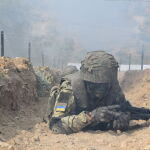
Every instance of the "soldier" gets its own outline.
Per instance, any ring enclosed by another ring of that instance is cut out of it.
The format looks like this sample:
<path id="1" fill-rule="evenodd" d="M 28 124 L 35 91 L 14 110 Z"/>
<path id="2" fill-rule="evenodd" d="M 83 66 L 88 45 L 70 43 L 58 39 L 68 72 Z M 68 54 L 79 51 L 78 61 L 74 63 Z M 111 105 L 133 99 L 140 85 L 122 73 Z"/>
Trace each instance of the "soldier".
<path id="1" fill-rule="evenodd" d="M 76 72 L 78 72 L 78 70 L 76 66 L 71 65 L 66 67 L 65 67 L 62 72 L 61 76 L 63 77 L 67 75 L 72 74 Z"/>
<path id="2" fill-rule="evenodd" d="M 92 129 L 99 129 L 103 130 L 108 129 L 121 130 L 125 130 L 129 127 L 130 116 L 126 113 L 120 112 L 117 118 L 114 118 L 113 112 L 104 109 L 102 107 L 112 105 L 130 105 L 128 101 L 126 101 L 124 94 L 123 94 L 118 82 L 117 77 L 118 68 L 118 64 L 113 56 L 103 51 L 94 51 L 88 53 L 84 60 L 81 62 L 81 66 L 80 71 L 70 75 L 63 77 L 59 87 L 54 87 L 51 89 L 49 101 L 49 128 L 55 133 L 68 134 L 76 132 L 83 130 Z M 97 109 L 98 107 L 102 109 Z"/>

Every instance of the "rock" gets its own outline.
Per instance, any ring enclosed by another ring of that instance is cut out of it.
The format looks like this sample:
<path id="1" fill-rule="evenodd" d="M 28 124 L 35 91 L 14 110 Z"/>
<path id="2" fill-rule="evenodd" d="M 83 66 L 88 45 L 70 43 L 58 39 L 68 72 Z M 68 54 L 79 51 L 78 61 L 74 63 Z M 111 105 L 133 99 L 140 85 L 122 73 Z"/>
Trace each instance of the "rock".
<path id="1" fill-rule="evenodd" d="M 33 142 L 39 142 L 40 140 L 39 136 L 35 136 L 31 138 L 31 142 L 35 143 Z"/>
<path id="2" fill-rule="evenodd" d="M 122 133 L 121 130 L 117 130 L 117 134 L 121 134 Z"/>
<path id="3" fill-rule="evenodd" d="M 34 140 L 37 142 L 41 141 L 40 140 L 39 135 L 37 138 L 36 136 Z"/>
<path id="4" fill-rule="evenodd" d="M 19 117 L 15 117 L 16 120 L 19 120 Z"/>

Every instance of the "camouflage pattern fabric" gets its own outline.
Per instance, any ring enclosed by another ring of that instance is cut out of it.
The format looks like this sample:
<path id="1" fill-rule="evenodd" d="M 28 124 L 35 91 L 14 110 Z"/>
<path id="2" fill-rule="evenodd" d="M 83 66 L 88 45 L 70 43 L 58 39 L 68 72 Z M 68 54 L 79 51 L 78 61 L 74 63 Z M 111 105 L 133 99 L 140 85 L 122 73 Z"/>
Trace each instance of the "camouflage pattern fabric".
<path id="1" fill-rule="evenodd" d="M 84 111 L 83 111 L 77 115 L 74 114 L 78 113 L 76 111 L 76 104 L 75 97 L 74 97 L 72 89 L 71 84 L 69 81 L 65 80 L 61 85 L 59 88 L 53 88 L 51 91 L 50 97 L 49 100 L 49 125 L 51 129 L 52 129 L 54 133 L 66 133 L 66 134 L 79 131 L 83 128 L 89 124 L 90 124 L 90 120 Z"/>

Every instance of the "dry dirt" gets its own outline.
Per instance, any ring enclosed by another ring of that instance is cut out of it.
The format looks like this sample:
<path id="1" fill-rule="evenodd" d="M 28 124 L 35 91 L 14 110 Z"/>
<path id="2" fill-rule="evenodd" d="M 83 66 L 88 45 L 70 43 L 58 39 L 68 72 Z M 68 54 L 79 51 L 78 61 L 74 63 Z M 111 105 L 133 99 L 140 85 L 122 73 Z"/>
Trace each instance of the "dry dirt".
<path id="1" fill-rule="evenodd" d="M 67 135 L 56 135 L 52 134 L 45 122 L 46 113 L 47 105 L 47 98 L 42 98 L 37 102 L 33 102 L 29 105 L 24 105 L 17 111 L 8 111 L 1 108 L 0 109 L 2 116 L 5 116 L 4 120 L 4 124 L 0 123 L 0 142 L 0 150 L 61 150 L 120 150 L 150 150 L 150 120 L 146 122 L 142 121 L 136 122 L 137 126 L 132 126 L 129 131 L 121 133 L 119 131 L 116 133 L 112 131 L 102 132 L 103 131 L 92 132 L 94 131 L 80 132 L 75 134 Z M 145 106 L 150 108 L 150 97 L 149 99 L 150 93 L 150 70 L 147 70 L 143 72 L 128 72 L 123 74 L 121 78 L 121 83 L 126 95 L 127 99 L 130 99 L 131 103 L 137 106 Z"/>
<path id="2" fill-rule="evenodd" d="M 122 88 L 123 89 L 127 99 L 134 105 L 138 106 L 139 107 L 146 107 L 150 108 L 150 69 L 146 69 L 148 70 L 140 71 L 129 71 L 124 73 L 123 78 L 120 83 Z"/>
<path id="3" fill-rule="evenodd" d="M 31 102 L 29 101 L 35 101 L 38 99 L 37 92 L 37 83 L 34 71 L 31 63 L 25 58 L 14 58 L 4 57 L 0 57 L 0 106 L 6 107 L 11 109 L 14 110 L 15 110 L 20 106 L 22 102 L 29 103 Z"/>

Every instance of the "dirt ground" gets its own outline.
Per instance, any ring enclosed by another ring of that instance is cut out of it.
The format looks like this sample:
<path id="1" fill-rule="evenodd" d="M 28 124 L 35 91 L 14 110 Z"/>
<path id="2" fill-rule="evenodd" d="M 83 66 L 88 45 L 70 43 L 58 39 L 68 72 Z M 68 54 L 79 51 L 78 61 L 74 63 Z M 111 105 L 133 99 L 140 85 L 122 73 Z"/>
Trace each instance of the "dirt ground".
<path id="1" fill-rule="evenodd" d="M 0 150 L 61 150 L 120 150 L 150 150 L 150 120 L 146 122 L 142 121 L 131 122 L 131 126 L 128 132 L 117 132 L 109 131 L 105 132 L 99 131 L 94 132 L 94 131 L 81 132 L 69 135 L 58 135 L 52 134 L 48 127 L 46 123 L 47 98 L 42 98 L 37 102 L 33 102 L 29 105 L 23 104 L 19 111 L 7 111 L 0 107 L 0 114 L 4 114 L 2 116 L 6 117 L 0 119 L 4 121 L 0 125 Z M 134 75 L 131 73 L 124 74 L 121 79 L 122 84 L 127 85 L 125 92 L 126 98 L 130 100 L 131 103 L 137 106 L 142 106 L 150 108 L 150 101 L 149 96 L 150 92 L 150 70 L 147 70 L 140 74 L 139 76 L 137 72 L 134 73 Z M 129 82 L 130 80 L 134 80 L 137 79 L 136 82 Z M 135 77 L 132 79 L 130 78 Z"/>
<path id="2" fill-rule="evenodd" d="M 145 107 L 150 108 L 150 69 L 146 69 L 148 70 L 140 71 L 133 71 L 125 72 L 123 76 L 123 78 L 120 82 L 122 88 L 125 94 L 127 100 L 129 100 L 132 104 L 137 106 L 140 107 Z"/>

